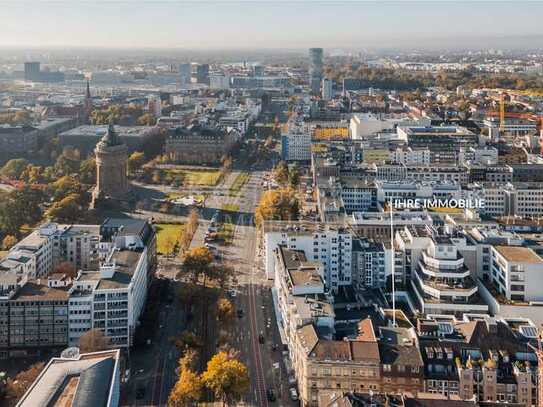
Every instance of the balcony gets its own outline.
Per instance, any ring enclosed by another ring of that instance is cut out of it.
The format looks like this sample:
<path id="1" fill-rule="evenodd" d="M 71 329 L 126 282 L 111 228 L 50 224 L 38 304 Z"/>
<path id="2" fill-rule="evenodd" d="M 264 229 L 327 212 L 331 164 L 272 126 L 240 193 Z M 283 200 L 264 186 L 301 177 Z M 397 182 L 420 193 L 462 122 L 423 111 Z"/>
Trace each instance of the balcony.
<path id="1" fill-rule="evenodd" d="M 455 260 L 437 259 L 428 255 L 426 251 L 422 251 L 422 260 L 429 268 L 433 268 L 437 270 L 448 271 L 453 272 L 462 268 L 464 264 L 464 260 L 459 254 Z"/>
<path id="2" fill-rule="evenodd" d="M 465 278 L 460 280 L 456 280 L 436 278 L 437 279 L 428 278 L 422 274 L 420 270 L 417 270 L 414 274 L 417 285 L 426 294 L 434 298 L 439 299 L 445 297 L 470 297 L 474 295 L 478 292 L 478 288 L 470 277 Z"/>
<path id="3" fill-rule="evenodd" d="M 461 279 L 466 278 L 470 276 L 470 271 L 464 265 L 458 270 L 454 271 L 439 269 L 429 266 L 421 261 L 419 264 L 419 269 L 427 276 L 433 278 L 456 279 Z"/>

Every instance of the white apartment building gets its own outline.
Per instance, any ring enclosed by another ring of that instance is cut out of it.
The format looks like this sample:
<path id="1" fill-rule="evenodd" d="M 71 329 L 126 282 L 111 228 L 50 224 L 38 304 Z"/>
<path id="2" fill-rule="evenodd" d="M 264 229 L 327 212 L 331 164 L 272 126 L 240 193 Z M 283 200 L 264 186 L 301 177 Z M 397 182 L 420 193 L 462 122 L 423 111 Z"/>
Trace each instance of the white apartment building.
<path id="1" fill-rule="evenodd" d="M 531 249 L 526 247 L 515 246 L 496 245 L 492 247 L 492 271 L 491 275 L 492 281 L 497 290 L 509 300 L 525 302 L 536 301 L 543 301 L 543 259 Z"/>
<path id="2" fill-rule="evenodd" d="M 307 324 L 312 323 L 327 330 L 331 335 L 334 331 L 334 315 L 333 306 L 326 300 L 324 283 L 322 278 L 323 266 L 321 262 L 308 261 L 303 251 L 287 249 L 285 245 L 279 245 L 275 252 L 275 268 L 274 289 L 276 294 L 274 298 L 281 330 L 282 330 L 289 344 L 294 343 L 297 329 Z"/>
<path id="3" fill-rule="evenodd" d="M 425 166 L 406 166 L 407 178 L 408 179 L 416 181 L 458 183 L 463 185 L 468 183 L 469 179 L 469 175 L 466 169 L 458 166 L 446 166 L 442 165 L 432 166 L 429 165 Z"/>
<path id="4" fill-rule="evenodd" d="M 84 269 L 97 265 L 97 249 L 99 238 L 99 225 L 60 225 L 53 223 L 48 223 L 41 226 L 19 242 L 12 248 L 4 260 L 0 261 L 0 269 L 7 271 L 13 268 L 16 274 L 25 273 L 30 279 L 44 277 L 52 273 L 59 263 L 67 261 L 74 265 L 77 270 Z"/>
<path id="5" fill-rule="evenodd" d="M 402 148 L 398 147 L 390 152 L 390 160 L 395 163 L 407 165 L 430 165 L 430 150 L 426 148 L 424 149 L 414 149 L 410 147 L 406 147 Z"/>
<path id="6" fill-rule="evenodd" d="M 309 261 L 320 261 L 324 267 L 324 281 L 327 291 L 337 292 L 339 287 L 350 285 L 352 269 L 351 259 L 352 255 L 352 237 L 349 231 L 341 226 L 319 223 L 315 224 L 279 222 L 267 222 L 264 226 L 264 238 L 266 275 L 268 279 L 273 279 L 275 275 L 275 251 L 279 245 L 283 245 L 292 250 L 302 250 Z"/>
<path id="7" fill-rule="evenodd" d="M 485 207 L 480 212 L 490 216 L 500 217 L 505 216 L 515 216 L 524 218 L 537 217 L 543 216 L 543 184 L 539 183 L 509 183 L 503 184 L 495 183 L 473 184 L 471 194 L 473 195 L 477 194 L 485 201 Z"/>
<path id="8" fill-rule="evenodd" d="M 350 128 L 350 134 L 352 139 L 359 140 L 377 133 L 387 130 L 393 130 L 397 125 L 406 126 L 429 126 L 431 123 L 430 119 L 423 118 L 416 120 L 412 120 L 406 116 L 382 115 L 377 115 L 370 113 L 357 113 L 352 115 L 349 128 Z"/>
<path id="9" fill-rule="evenodd" d="M 460 315 L 471 312 L 488 313 L 488 306 L 479 295 L 479 289 L 453 237 L 447 235 L 439 234 L 433 227 L 407 227 L 402 231 L 397 232 L 395 238 L 395 249 L 397 250 L 395 258 L 396 276 L 402 274 L 411 295 L 422 313 L 429 314 L 451 314 Z"/>
<path id="10" fill-rule="evenodd" d="M 407 182 L 403 181 L 390 182 L 376 181 L 377 189 L 377 201 L 382 204 L 390 200 L 421 199 L 459 199 L 462 195 L 462 190 L 459 184 L 453 183 L 424 182 L 416 181 Z"/>
<path id="11" fill-rule="evenodd" d="M 498 151 L 495 147 L 491 147 L 479 148 L 467 147 L 469 148 L 461 148 L 459 152 L 458 159 L 460 165 L 467 164 L 467 163 L 487 165 L 494 165 L 498 164 Z"/>
<path id="12" fill-rule="evenodd" d="M 25 271 L 29 273 L 28 278 L 37 278 L 46 276 L 53 271 L 54 262 L 53 243 L 51 237 L 55 232 L 55 228 L 51 224 L 47 224 L 34 231 L 29 235 L 17 243 L 10 251 L 7 256 L 6 260 L 2 261 L 1 265 L 7 260 L 12 262 L 23 263 Z"/>
<path id="13" fill-rule="evenodd" d="M 99 271 L 81 272 L 77 277 L 70 291 L 69 314 L 69 341 L 71 346 L 75 346 L 82 335 L 91 328 L 101 329 L 114 346 L 123 347 L 131 346 L 136 323 L 144 307 L 148 285 L 149 248 L 141 241 L 134 245 L 115 245 L 111 250 L 105 262 L 101 264 Z"/>

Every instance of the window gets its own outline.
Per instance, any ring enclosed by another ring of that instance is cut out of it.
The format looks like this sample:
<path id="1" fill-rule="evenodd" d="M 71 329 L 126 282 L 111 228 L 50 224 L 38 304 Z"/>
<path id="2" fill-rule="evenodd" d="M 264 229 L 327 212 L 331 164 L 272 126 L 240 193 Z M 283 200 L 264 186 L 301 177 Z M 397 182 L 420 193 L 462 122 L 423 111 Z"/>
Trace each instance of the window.
<path id="1" fill-rule="evenodd" d="M 388 372 L 389 372 L 393 369 L 391 369 L 391 365 L 389 364 L 383 364 L 383 371 Z"/>

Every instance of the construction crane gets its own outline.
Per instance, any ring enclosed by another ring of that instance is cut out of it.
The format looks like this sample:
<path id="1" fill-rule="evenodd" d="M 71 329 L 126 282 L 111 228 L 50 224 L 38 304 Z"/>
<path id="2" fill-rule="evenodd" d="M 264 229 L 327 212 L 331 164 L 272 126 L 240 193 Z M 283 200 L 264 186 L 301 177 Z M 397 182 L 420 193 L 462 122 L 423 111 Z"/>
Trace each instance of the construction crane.
<path id="1" fill-rule="evenodd" d="M 500 133 L 504 132 L 505 126 L 505 94 L 501 92 L 500 96 L 499 105 L 499 117 L 500 121 L 499 128 Z"/>
<path id="2" fill-rule="evenodd" d="M 505 112 L 505 103 L 503 93 L 500 96 L 500 103 L 499 112 L 491 111 L 487 112 L 487 116 L 492 117 L 499 117 L 499 130 L 501 135 L 505 130 L 505 119 L 510 118 L 525 119 L 537 122 L 537 129 L 539 136 L 540 153 L 543 157 L 543 115 L 538 115 L 533 113 L 519 112 Z"/>

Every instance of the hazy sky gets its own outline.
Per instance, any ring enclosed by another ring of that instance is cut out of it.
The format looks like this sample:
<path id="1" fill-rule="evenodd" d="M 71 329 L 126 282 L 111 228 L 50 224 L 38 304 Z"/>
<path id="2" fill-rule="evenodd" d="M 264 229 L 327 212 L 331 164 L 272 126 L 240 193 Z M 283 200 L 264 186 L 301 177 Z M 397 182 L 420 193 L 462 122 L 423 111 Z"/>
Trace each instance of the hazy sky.
<path id="1" fill-rule="evenodd" d="M 401 46 L 445 42 L 450 45 L 456 42 L 469 44 L 469 38 L 487 38 L 543 35 L 543 2 L 455 1 L 382 1 L 378 2 L 352 1 L 161 1 L 154 0 L 110 1 L 45 1 L 27 0 L 9 1 L 1 0 L 0 5 L 0 46 L 19 47 L 35 46 L 40 47 L 115 47 L 242 48 L 246 47 L 291 48 L 314 46 L 332 47 Z"/>

